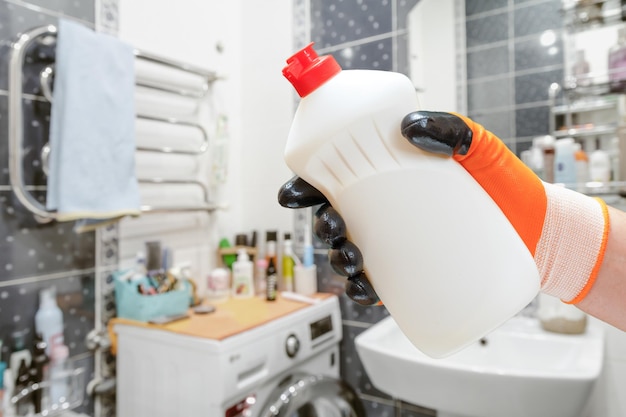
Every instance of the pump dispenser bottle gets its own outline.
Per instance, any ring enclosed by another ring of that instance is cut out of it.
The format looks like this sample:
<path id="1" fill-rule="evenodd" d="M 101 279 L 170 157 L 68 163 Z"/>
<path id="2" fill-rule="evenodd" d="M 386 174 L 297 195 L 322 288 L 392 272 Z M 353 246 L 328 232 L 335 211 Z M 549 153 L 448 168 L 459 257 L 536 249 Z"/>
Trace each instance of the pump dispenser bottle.
<path id="1" fill-rule="evenodd" d="M 251 297 L 255 295 L 254 284 L 254 270 L 253 263 L 249 258 L 248 254 L 245 248 L 242 248 L 238 250 L 237 260 L 233 263 L 232 276 L 232 293 L 233 297 L 242 298 Z"/>
<path id="2" fill-rule="evenodd" d="M 537 295 L 540 279 L 531 254 L 497 205 L 459 163 L 421 151 L 403 138 L 400 131 L 402 119 L 409 113 L 418 110 L 415 88 L 406 76 L 395 72 L 368 70 L 342 70 L 332 56 L 318 56 L 311 44 L 287 60 L 283 73 L 301 97 L 286 143 L 285 160 L 291 170 L 322 192 L 345 219 L 352 240 L 363 253 L 365 271 L 379 297 L 404 333 L 419 350 L 432 357 L 444 357 L 457 351 L 477 340 L 523 309 Z"/>

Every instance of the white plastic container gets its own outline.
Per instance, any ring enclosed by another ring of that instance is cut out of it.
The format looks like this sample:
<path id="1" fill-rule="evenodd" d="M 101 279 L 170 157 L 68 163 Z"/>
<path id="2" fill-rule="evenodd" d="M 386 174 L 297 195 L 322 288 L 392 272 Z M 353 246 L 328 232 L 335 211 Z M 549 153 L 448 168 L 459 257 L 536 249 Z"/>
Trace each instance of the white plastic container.
<path id="1" fill-rule="evenodd" d="M 352 240 L 363 253 L 366 272 L 377 293 L 402 330 L 417 348 L 431 357 L 444 357 L 457 351 L 477 340 L 523 309 L 537 295 L 540 280 L 531 254 L 499 208 L 473 178 L 454 160 L 419 151 L 400 134 L 401 119 L 407 114 L 418 109 L 415 87 L 407 77 L 398 73 L 367 70 L 342 70 L 331 56 L 318 57 L 311 44 L 289 59 L 283 73 L 294 86 L 302 98 L 293 120 L 285 151 L 286 164 L 298 175 L 321 191 L 345 219 Z"/>
<path id="2" fill-rule="evenodd" d="M 574 188 L 577 181 L 577 177 L 575 153 L 576 152 L 574 138 L 563 138 L 556 140 L 555 145 L 554 172 L 554 179 L 556 183 L 561 183 L 571 188 Z"/>
<path id="3" fill-rule="evenodd" d="M 589 170 L 588 157 L 582 148 L 582 145 L 579 143 L 574 143 L 576 170 L 576 175 L 579 191 L 584 191 L 585 185 L 589 180 Z"/>
<path id="4" fill-rule="evenodd" d="M 220 302 L 225 301 L 229 298 L 231 290 L 230 280 L 231 282 L 231 271 L 227 268 L 214 268 L 207 277 L 207 298 L 212 302 Z"/>
<path id="5" fill-rule="evenodd" d="M 601 149 L 599 139 L 596 142 L 596 149 L 589 156 L 589 175 L 590 181 L 605 183 L 611 181 L 611 163 L 609 154 L 605 150 Z"/>
<path id="6" fill-rule="evenodd" d="M 42 336 L 42 340 L 46 343 L 46 355 L 50 355 L 53 344 L 63 344 L 64 340 L 63 325 L 63 314 L 56 302 L 56 289 L 53 287 L 41 290 L 39 296 L 39 308 L 35 315 L 35 331 Z"/>
<path id="7" fill-rule="evenodd" d="M 245 249 L 239 249 L 238 252 L 237 259 L 232 266 L 232 296 L 238 298 L 251 297 L 255 295 L 254 278 L 254 270 L 253 263 L 250 259 Z"/>
<path id="8" fill-rule="evenodd" d="M 50 363 L 48 369 L 49 374 L 48 377 L 50 385 L 49 386 L 49 400 L 51 405 L 59 405 L 68 401 L 68 395 L 70 380 L 70 370 L 68 367 L 69 349 L 67 345 L 63 344 L 58 344 L 53 347 L 50 356 Z"/>

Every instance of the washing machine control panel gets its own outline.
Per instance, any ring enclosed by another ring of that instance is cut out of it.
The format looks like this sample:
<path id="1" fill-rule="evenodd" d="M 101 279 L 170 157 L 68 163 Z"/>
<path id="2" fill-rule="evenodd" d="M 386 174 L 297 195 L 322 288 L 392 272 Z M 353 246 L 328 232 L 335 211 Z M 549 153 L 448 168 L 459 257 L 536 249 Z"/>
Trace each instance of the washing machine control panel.
<path id="1" fill-rule="evenodd" d="M 332 332 L 333 328 L 332 317 L 329 315 L 325 317 L 316 321 L 310 323 L 310 328 L 311 340 L 314 340 L 330 332 Z"/>

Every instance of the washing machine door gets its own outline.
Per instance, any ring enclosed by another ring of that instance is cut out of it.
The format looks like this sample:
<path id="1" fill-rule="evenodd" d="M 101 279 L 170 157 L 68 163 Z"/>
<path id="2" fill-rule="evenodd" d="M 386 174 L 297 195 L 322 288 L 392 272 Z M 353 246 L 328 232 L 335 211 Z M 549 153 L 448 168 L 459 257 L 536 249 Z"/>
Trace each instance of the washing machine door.
<path id="1" fill-rule="evenodd" d="M 330 377 L 318 375 L 294 374 L 284 379 L 270 396 L 261 413 L 261 417 L 365 417 L 364 406 L 353 389 L 343 381 Z"/>

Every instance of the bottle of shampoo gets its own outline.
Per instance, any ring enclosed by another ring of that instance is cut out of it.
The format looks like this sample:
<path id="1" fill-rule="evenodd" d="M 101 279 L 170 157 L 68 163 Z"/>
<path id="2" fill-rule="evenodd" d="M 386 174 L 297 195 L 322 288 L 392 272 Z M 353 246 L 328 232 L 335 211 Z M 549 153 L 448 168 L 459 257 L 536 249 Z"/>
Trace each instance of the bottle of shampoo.
<path id="1" fill-rule="evenodd" d="M 245 298 L 254 296 L 254 270 L 253 263 L 249 258 L 248 254 L 245 248 L 242 248 L 238 250 L 237 260 L 232 264 L 232 297 Z"/>
<path id="2" fill-rule="evenodd" d="M 497 205 L 463 167 L 451 158 L 443 158 L 417 149 L 401 136 L 401 121 L 409 113 L 419 109 L 415 89 L 409 78 L 399 73 L 371 70 L 343 70 L 332 56 L 318 56 L 311 44 L 287 60 L 283 73 L 301 97 L 286 143 L 285 160 L 291 170 L 322 192 L 345 219 L 350 229 L 351 239 L 362 252 L 368 277 L 380 298 L 403 332 L 419 350 L 432 357 L 445 357 L 476 341 L 523 309 L 538 293 L 540 281 L 535 263 L 529 251 Z"/>

